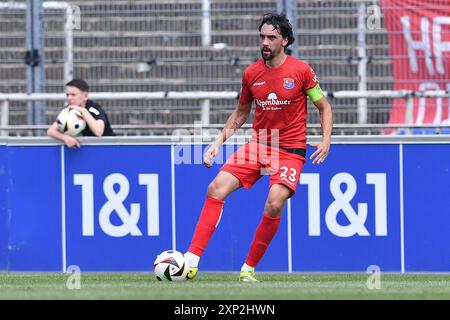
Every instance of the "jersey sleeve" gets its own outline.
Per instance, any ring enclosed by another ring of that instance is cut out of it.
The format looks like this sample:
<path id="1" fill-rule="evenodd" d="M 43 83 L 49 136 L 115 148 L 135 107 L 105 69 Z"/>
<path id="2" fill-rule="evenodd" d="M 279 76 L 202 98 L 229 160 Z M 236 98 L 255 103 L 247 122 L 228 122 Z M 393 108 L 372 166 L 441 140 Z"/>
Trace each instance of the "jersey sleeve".
<path id="1" fill-rule="evenodd" d="M 317 76 L 313 68 L 308 65 L 305 69 L 303 73 L 303 90 L 306 91 L 314 87 L 319 84 L 319 81 Z"/>
<path id="2" fill-rule="evenodd" d="M 93 117 L 97 120 L 103 120 L 106 124 L 106 115 L 103 109 L 102 108 L 95 105 L 88 107 L 88 110 Z"/>
<path id="3" fill-rule="evenodd" d="M 247 71 L 245 71 L 242 78 L 242 85 L 240 94 L 239 103 L 243 105 L 246 104 L 250 103 L 253 101 L 253 97 L 250 91 L 248 83 Z"/>

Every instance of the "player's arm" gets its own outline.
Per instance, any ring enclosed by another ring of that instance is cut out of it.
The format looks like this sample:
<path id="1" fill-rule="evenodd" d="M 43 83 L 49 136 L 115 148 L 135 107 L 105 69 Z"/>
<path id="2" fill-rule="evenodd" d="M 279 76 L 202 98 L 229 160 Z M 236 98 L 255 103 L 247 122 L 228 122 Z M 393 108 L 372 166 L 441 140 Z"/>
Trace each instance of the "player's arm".
<path id="1" fill-rule="evenodd" d="M 333 122 L 332 115 L 332 109 L 330 104 L 327 99 L 324 95 L 318 83 L 317 85 L 312 88 L 308 89 L 306 92 L 314 104 L 318 108 L 320 115 L 320 120 L 322 131 L 322 139 L 320 143 L 310 144 L 318 149 L 309 157 L 314 160 L 313 161 L 314 164 L 319 163 L 323 163 L 328 155 L 330 149 L 331 139 L 331 134 Z"/>
<path id="2" fill-rule="evenodd" d="M 48 128 L 47 133 L 47 135 L 57 140 L 61 141 L 70 148 L 78 148 L 80 147 L 80 143 L 77 139 L 66 134 L 62 133 L 58 130 L 58 125 L 56 121 Z"/>
<path id="3" fill-rule="evenodd" d="M 95 136 L 99 137 L 103 136 L 104 131 L 105 127 L 105 122 L 101 119 L 95 119 L 89 111 L 85 108 L 74 105 L 71 105 L 68 107 L 79 110 L 82 114 L 83 117 L 86 122 L 86 123 L 94 134 Z"/>
<path id="4" fill-rule="evenodd" d="M 214 143 L 219 147 L 222 144 L 238 130 L 247 120 L 251 110 L 251 103 L 246 104 L 239 104 L 233 112 L 228 119 L 226 124 L 221 133 L 218 137 Z"/>
<path id="5" fill-rule="evenodd" d="M 216 139 L 208 150 L 205 154 L 204 159 L 204 163 L 207 168 L 211 167 L 213 158 L 218 154 L 220 146 L 240 128 L 247 120 L 251 110 L 251 102 L 247 104 L 239 104 L 227 120 L 226 124 L 221 133 Z"/>

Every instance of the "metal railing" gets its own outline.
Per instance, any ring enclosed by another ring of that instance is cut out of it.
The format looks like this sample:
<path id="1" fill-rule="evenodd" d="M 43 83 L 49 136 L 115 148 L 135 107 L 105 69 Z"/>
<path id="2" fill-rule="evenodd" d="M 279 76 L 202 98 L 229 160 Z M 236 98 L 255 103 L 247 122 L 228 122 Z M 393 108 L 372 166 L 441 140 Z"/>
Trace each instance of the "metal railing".
<path id="1" fill-rule="evenodd" d="M 450 109 L 449 113 L 449 119 L 445 120 L 440 124 L 420 125 L 414 125 L 414 99 L 437 99 L 450 98 L 450 91 L 412 91 L 404 90 L 396 91 L 386 90 L 384 91 L 347 91 L 325 92 L 333 106 L 333 100 L 346 99 L 376 99 L 380 98 L 397 99 L 405 99 L 406 103 L 405 118 L 404 124 L 379 124 L 361 123 L 357 124 L 341 123 L 334 125 L 334 133 L 343 135 L 352 134 L 384 134 L 388 128 L 398 132 L 410 133 L 414 130 L 430 130 L 438 134 L 447 133 L 447 130 L 442 131 L 450 126 Z M 211 111 L 210 100 L 237 100 L 239 92 L 235 91 L 195 91 L 191 92 L 159 91 L 157 92 L 119 92 L 115 93 L 105 92 L 89 94 L 91 99 L 100 101 L 159 100 L 179 100 L 184 101 L 191 100 L 200 101 L 198 108 L 201 114 L 200 125 L 205 128 L 220 129 L 224 124 L 211 124 L 210 117 Z M 0 94 L 0 133 L 4 136 L 20 132 L 27 132 L 31 135 L 48 128 L 44 126 L 9 125 L 9 102 L 22 101 L 64 101 L 66 98 L 64 94 L 33 94 L 29 95 L 21 93 L 15 94 Z M 167 135 L 177 129 L 183 129 L 190 130 L 194 128 L 193 123 L 157 124 L 113 124 L 113 128 L 119 133 L 125 135 L 133 132 L 137 134 L 150 135 L 154 134 Z M 308 134 L 320 135 L 320 126 L 317 122 L 308 124 Z M 249 128 L 248 124 L 242 128 Z M 364 119 L 368 117 L 363 115 Z"/>

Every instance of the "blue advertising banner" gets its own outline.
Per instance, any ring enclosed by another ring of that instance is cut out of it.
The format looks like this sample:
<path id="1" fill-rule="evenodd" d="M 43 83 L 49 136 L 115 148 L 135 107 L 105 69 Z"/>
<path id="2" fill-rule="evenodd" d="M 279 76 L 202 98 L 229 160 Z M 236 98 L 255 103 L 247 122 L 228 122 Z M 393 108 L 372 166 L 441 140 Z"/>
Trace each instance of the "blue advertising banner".
<path id="1" fill-rule="evenodd" d="M 87 145 L 75 150 L 59 146 L 0 146 L 0 269 L 15 271 L 64 271 L 75 265 L 83 271 L 151 271 L 157 254 L 168 249 L 187 250 L 203 206 L 209 185 L 218 173 L 223 163 L 237 147 L 229 144 L 223 148 L 212 168 L 207 169 L 201 164 L 205 145 L 173 146 L 167 145 Z M 402 272 L 415 271 L 450 271 L 450 197 L 450 161 L 450 145 L 442 144 L 334 144 L 325 165 L 313 165 L 309 159 L 304 166 L 297 192 L 284 208 L 279 229 L 257 269 L 261 271 L 348 271 L 364 272 L 371 266 L 377 266 L 382 271 Z M 269 187 L 269 176 L 264 176 L 249 190 L 241 188 L 226 198 L 221 220 L 201 259 L 200 268 L 205 271 L 238 271 L 245 260 L 256 229 L 261 220 Z"/>
<path id="2" fill-rule="evenodd" d="M 405 261 L 406 269 L 410 271 L 450 271 L 450 265 L 450 145 L 404 145 L 404 177 L 405 213 Z"/>
<path id="3" fill-rule="evenodd" d="M 8 245 L 9 257 L 9 269 L 18 271 L 39 270 L 45 271 L 61 270 L 61 242 L 62 238 L 61 209 L 61 170 L 60 147 L 38 146 L 18 146 L 16 147 L 8 147 L 9 193 L 9 221 L 8 226 L 9 241 Z"/>
<path id="4" fill-rule="evenodd" d="M 65 192 L 66 196 L 65 243 L 66 266 L 77 265 L 81 270 L 102 271 L 151 270 L 157 254 L 172 247 L 171 169 L 170 146 L 164 146 L 85 146 L 77 150 L 65 149 Z"/>
<path id="5" fill-rule="evenodd" d="M 310 161 L 305 165 L 297 192 L 292 201 L 292 258 L 294 271 L 365 271 L 369 265 L 376 265 L 385 271 L 401 271 L 400 210 L 399 147 L 395 145 L 335 145 L 325 165 L 315 165 Z M 309 155 L 314 150 L 308 150 Z"/>
<path id="6" fill-rule="evenodd" d="M 8 250 L 8 190 L 9 178 L 8 171 L 7 146 L 0 146 L 0 270 L 3 270 L 7 268 L 8 253 L 7 248 Z"/>

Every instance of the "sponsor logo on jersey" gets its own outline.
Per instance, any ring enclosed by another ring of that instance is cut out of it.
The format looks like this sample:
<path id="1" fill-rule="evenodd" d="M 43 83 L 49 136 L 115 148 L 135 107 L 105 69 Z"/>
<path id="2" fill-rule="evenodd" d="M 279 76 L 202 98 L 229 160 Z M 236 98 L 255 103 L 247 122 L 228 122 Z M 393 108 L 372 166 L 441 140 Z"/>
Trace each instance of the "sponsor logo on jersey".
<path id="1" fill-rule="evenodd" d="M 266 82 L 265 81 L 262 81 L 258 82 L 253 83 L 252 87 L 253 85 L 253 87 L 256 86 L 260 86 L 266 84 Z"/>
<path id="2" fill-rule="evenodd" d="M 283 81 L 283 87 L 287 89 L 293 89 L 295 87 L 295 83 L 294 79 L 290 78 L 284 78 Z"/>
<path id="3" fill-rule="evenodd" d="M 282 110 L 281 106 L 283 105 L 287 105 L 291 104 L 291 100 L 278 100 L 277 94 L 272 92 L 268 94 L 267 100 L 263 100 L 255 99 L 255 101 L 259 106 L 263 108 L 263 110 Z"/>

